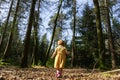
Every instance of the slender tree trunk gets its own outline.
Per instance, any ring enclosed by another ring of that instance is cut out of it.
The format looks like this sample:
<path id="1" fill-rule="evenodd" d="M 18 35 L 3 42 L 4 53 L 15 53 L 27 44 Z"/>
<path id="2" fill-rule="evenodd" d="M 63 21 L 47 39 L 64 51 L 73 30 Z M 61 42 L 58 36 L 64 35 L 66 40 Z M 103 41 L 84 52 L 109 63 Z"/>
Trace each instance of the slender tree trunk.
<path id="1" fill-rule="evenodd" d="M 2 35 L 0 39 L 0 53 L 1 51 L 1 50 L 3 42 L 5 35 L 8 24 L 9 19 L 11 11 L 12 11 L 12 7 L 13 3 L 14 0 L 12 0 L 10 6 L 9 10 L 6 21 Z"/>
<path id="2" fill-rule="evenodd" d="M 15 14 L 13 21 L 13 23 L 11 27 L 11 31 L 10 31 L 7 44 L 5 49 L 4 54 L 2 58 L 3 59 L 8 59 L 6 58 L 10 55 L 8 53 L 11 46 L 13 36 L 14 28 L 16 24 L 17 15 L 19 6 L 20 0 L 17 1 L 17 2 Z"/>
<path id="3" fill-rule="evenodd" d="M 110 49 L 111 57 L 112 68 L 114 69 L 116 67 L 115 58 L 115 53 L 114 48 L 113 39 L 111 27 L 110 17 L 109 12 L 108 3 L 107 2 L 109 1 L 105 0 L 106 14 L 107 12 L 106 17 L 106 25 L 108 29 L 108 33 L 109 41 L 109 45 Z"/>
<path id="4" fill-rule="evenodd" d="M 75 40 L 75 33 L 76 21 L 76 0 L 73 0 L 73 22 L 74 20 L 73 25 L 73 33 L 72 46 L 72 57 L 71 64 L 72 68 L 74 66 L 76 66 L 76 53 Z"/>
<path id="5" fill-rule="evenodd" d="M 32 27 L 34 16 L 34 12 L 35 8 L 36 0 L 32 0 L 30 12 L 28 24 L 27 29 L 26 36 L 25 36 L 24 49 L 21 63 L 21 67 L 23 68 L 28 67 L 28 56 L 30 48 L 30 38 L 31 40 L 30 36 L 31 38 L 31 33 Z"/>
<path id="6" fill-rule="evenodd" d="M 104 44 L 103 40 L 104 42 L 103 37 L 102 29 L 101 24 L 100 10 L 98 0 L 93 0 L 95 8 L 96 20 L 97 33 L 98 39 L 98 48 L 99 60 L 99 64 L 100 68 L 103 68 L 104 67 L 102 59 L 102 55 L 104 52 L 104 46 L 105 48 Z"/>
<path id="7" fill-rule="evenodd" d="M 57 15 L 55 19 L 55 23 L 52 34 L 51 41 L 49 45 L 47 50 L 45 59 L 43 63 L 43 66 L 46 66 L 46 63 L 48 59 L 50 50 L 53 42 L 54 37 L 57 24 L 57 21 L 59 14 L 62 4 L 63 0 L 60 0 L 60 5 L 59 3 Z"/>
<path id="8" fill-rule="evenodd" d="M 34 33 L 33 31 L 34 39 L 34 43 L 32 57 L 32 61 L 34 65 L 37 65 L 38 63 L 38 57 L 37 53 L 38 49 L 38 34 L 39 20 L 39 14 L 40 10 L 39 12 L 40 6 L 40 4 L 41 0 L 39 0 L 38 5 L 38 9 L 35 14 L 34 23 Z"/>
<path id="9" fill-rule="evenodd" d="M 33 64 L 37 64 L 37 59 L 36 61 L 37 57 L 36 58 L 37 53 L 38 41 L 38 37 L 37 39 L 38 35 L 37 37 L 38 33 L 38 30 L 37 32 L 38 28 L 37 29 L 38 26 L 36 22 L 33 23 L 35 23 L 34 26 L 33 36 L 34 40 L 33 38 L 34 42 L 32 55 L 32 60 Z"/>

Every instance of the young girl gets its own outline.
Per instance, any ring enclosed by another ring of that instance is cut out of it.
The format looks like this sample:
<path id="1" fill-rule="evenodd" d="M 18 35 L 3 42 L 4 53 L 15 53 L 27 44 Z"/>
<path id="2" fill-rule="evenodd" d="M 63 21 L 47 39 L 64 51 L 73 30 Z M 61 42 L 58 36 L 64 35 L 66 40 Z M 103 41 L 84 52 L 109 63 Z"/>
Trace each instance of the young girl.
<path id="1" fill-rule="evenodd" d="M 67 50 L 65 46 L 64 48 L 64 41 L 63 40 L 59 40 L 58 42 L 58 46 L 55 50 L 51 57 L 52 58 L 54 58 L 55 56 L 54 67 L 56 70 L 56 77 L 58 78 L 62 77 L 62 70 L 64 67 L 66 58 Z"/>

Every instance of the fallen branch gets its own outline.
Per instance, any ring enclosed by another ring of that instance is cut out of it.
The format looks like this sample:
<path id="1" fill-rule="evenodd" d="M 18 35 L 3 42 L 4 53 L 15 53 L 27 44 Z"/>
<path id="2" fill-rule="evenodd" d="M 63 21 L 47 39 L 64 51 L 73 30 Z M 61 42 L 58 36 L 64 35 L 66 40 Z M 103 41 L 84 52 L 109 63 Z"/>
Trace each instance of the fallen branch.
<path id="1" fill-rule="evenodd" d="M 120 69 L 115 69 L 117 70 L 113 70 L 104 72 L 101 73 L 120 73 Z"/>

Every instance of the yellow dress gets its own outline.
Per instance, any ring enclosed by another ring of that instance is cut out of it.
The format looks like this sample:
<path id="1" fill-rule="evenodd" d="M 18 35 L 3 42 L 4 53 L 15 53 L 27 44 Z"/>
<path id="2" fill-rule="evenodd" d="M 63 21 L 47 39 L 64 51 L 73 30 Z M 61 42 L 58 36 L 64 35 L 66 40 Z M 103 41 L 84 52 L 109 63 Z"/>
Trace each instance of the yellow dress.
<path id="1" fill-rule="evenodd" d="M 64 46 L 60 45 L 55 49 L 56 57 L 55 55 L 54 68 L 58 69 L 63 68 L 64 68 L 66 58 L 66 54 L 67 50 Z"/>

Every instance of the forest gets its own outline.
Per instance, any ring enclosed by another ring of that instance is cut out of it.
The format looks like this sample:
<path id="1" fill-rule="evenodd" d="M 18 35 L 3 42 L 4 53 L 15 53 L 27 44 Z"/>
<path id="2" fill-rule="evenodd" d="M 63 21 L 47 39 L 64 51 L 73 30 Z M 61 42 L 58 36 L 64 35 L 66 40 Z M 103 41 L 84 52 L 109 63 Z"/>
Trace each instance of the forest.
<path id="1" fill-rule="evenodd" d="M 66 46 L 69 53 L 67 56 L 65 67 L 63 75 L 63 79 L 59 80 L 96 80 L 102 78 L 99 80 L 116 80 L 120 79 L 119 71 L 120 65 L 120 6 L 120 0 L 0 0 L 0 80 L 56 80 L 54 76 L 54 71 L 55 71 L 53 67 L 54 63 L 54 59 L 51 59 L 51 56 L 57 46 L 57 41 L 61 39 L 64 40 Z"/>

